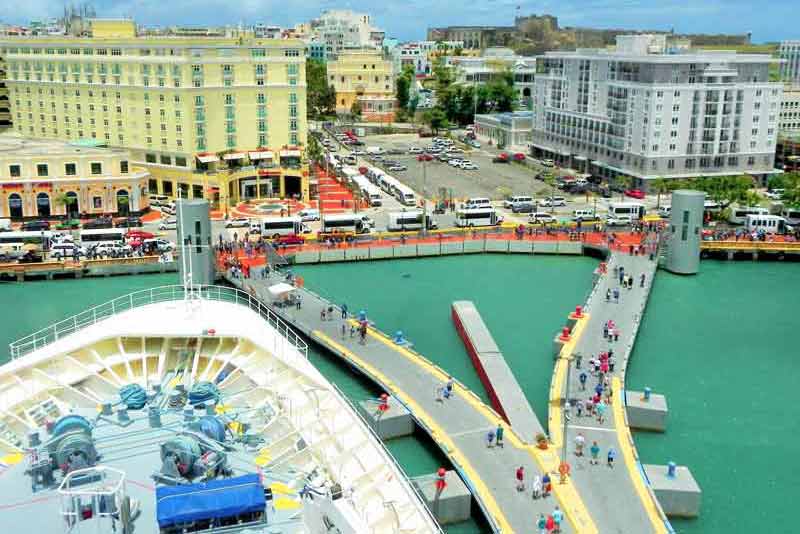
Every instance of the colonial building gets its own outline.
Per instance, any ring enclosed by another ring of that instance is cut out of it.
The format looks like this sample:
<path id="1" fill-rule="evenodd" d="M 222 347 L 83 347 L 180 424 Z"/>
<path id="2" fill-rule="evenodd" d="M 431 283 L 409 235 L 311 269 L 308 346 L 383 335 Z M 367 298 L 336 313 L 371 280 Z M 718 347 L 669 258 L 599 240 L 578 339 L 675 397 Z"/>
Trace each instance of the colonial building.
<path id="1" fill-rule="evenodd" d="M 34 217 L 41 218 L 67 215 L 74 218 L 85 214 L 105 214 L 124 215 L 141 212 L 148 207 L 148 180 L 150 176 L 146 169 L 131 162 L 130 152 L 123 149 L 110 149 L 93 147 L 87 144 L 75 144 L 59 141 L 24 138 L 13 134 L 0 135 L 0 217 L 17 219 Z"/>
<path id="2" fill-rule="evenodd" d="M 395 90 L 395 74 L 390 60 L 384 58 L 380 50 L 363 49 L 342 51 L 335 61 L 329 61 L 327 68 L 330 83 L 336 91 L 336 105 L 337 113 L 350 113 L 355 102 L 359 102 L 363 120 L 375 122 L 389 122 L 393 120 L 396 107 Z"/>

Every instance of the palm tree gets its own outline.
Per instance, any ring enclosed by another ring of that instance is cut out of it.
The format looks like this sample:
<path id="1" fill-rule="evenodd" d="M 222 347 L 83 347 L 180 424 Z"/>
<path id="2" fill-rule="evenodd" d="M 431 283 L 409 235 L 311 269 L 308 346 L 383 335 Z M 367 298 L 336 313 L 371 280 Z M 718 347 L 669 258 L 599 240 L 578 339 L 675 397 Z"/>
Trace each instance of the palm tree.
<path id="1" fill-rule="evenodd" d="M 618 176 L 614 178 L 615 183 L 620 187 L 620 196 L 621 194 L 620 200 L 624 202 L 624 192 L 631 187 L 632 183 L 632 178 L 625 176 Z"/>
<path id="2" fill-rule="evenodd" d="M 652 180 L 650 184 L 655 190 L 657 194 L 657 208 L 660 208 L 660 199 L 661 195 L 670 192 L 674 186 L 673 181 L 662 177 L 657 178 Z"/>

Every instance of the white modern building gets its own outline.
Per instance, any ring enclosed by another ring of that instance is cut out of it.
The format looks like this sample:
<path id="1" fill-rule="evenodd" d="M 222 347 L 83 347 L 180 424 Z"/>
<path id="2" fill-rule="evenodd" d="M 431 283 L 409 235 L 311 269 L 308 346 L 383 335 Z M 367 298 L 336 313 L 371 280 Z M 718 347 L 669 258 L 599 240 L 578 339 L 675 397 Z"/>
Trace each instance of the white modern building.
<path id="1" fill-rule="evenodd" d="M 646 180 L 658 177 L 687 177 L 740 174 L 747 173 L 764 180 L 772 173 L 783 84 L 769 82 L 769 65 L 776 60 L 767 55 L 742 54 L 726 51 L 695 51 L 684 48 L 668 48 L 665 35 L 618 36 L 616 48 L 549 52 L 538 59 L 535 85 L 532 153 L 537 156 L 551 158 L 564 165 L 602 177 L 626 176 L 634 179 L 635 186 L 646 187 Z"/>
<path id="2" fill-rule="evenodd" d="M 511 49 L 500 47 L 486 48 L 482 56 L 447 56 L 446 64 L 455 68 L 456 83 L 467 84 L 481 84 L 486 83 L 507 71 L 512 72 L 514 79 L 514 86 L 518 93 L 518 97 L 525 107 L 529 107 L 534 87 L 534 79 L 536 71 L 536 57 L 518 56 Z"/>
<path id="3" fill-rule="evenodd" d="M 503 113 L 475 115 L 475 133 L 478 139 L 484 142 L 490 142 L 499 148 L 518 149 L 523 150 L 531 143 L 532 119 L 532 111 L 518 111 Z"/>
<path id="4" fill-rule="evenodd" d="M 394 64 L 395 72 L 401 72 L 407 66 L 413 67 L 417 76 L 429 76 L 432 72 L 436 54 L 443 54 L 449 50 L 463 49 L 463 41 L 410 41 L 391 48 L 390 53 Z"/>
<path id="5" fill-rule="evenodd" d="M 800 84 L 800 40 L 788 40 L 781 42 L 779 49 L 779 56 L 782 61 L 780 69 L 781 79 L 787 83 Z"/>
<path id="6" fill-rule="evenodd" d="M 295 26 L 295 35 L 310 42 L 324 43 L 329 55 L 336 55 L 344 49 L 381 48 L 386 32 L 372 25 L 370 14 L 353 12 L 349 10 L 326 10 L 318 18 Z"/>
<path id="7" fill-rule="evenodd" d="M 800 133 L 800 85 L 788 85 L 784 87 L 783 97 L 780 105 L 779 126 L 779 131 L 783 134 L 795 135 Z"/>

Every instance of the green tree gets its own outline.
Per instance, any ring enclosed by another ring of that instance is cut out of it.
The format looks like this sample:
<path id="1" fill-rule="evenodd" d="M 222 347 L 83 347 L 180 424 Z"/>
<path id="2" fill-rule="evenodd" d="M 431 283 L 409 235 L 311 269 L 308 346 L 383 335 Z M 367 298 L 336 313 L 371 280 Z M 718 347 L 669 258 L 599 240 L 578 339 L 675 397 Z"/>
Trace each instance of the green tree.
<path id="1" fill-rule="evenodd" d="M 690 187 L 697 190 L 705 192 L 709 199 L 713 200 L 719 204 L 722 209 L 727 209 L 732 203 L 745 203 L 748 199 L 748 193 L 753 187 L 753 179 L 749 176 L 723 176 L 719 177 L 699 177 L 691 181 Z"/>
<path id="2" fill-rule="evenodd" d="M 439 130 L 449 127 L 449 122 L 445 113 L 440 107 L 435 107 L 423 114 L 423 121 L 429 125 L 434 134 L 438 134 Z"/>
<path id="3" fill-rule="evenodd" d="M 454 81 L 455 78 L 454 73 L 452 68 L 445 65 L 443 57 L 440 57 L 436 59 L 433 70 L 434 77 L 436 81 L 436 87 L 437 93 L 439 93 L 450 87 Z"/>
<path id="4" fill-rule="evenodd" d="M 351 106 L 350 111 L 351 115 L 355 118 L 360 118 L 362 114 L 362 107 L 358 99 L 354 100 Z"/>
<path id="5" fill-rule="evenodd" d="M 674 186 L 673 185 L 672 180 L 661 177 L 654 179 L 650 182 L 651 187 L 656 191 L 657 195 L 657 208 L 661 207 L 660 201 L 661 199 L 661 195 L 672 191 Z"/>
<path id="6" fill-rule="evenodd" d="M 318 119 L 322 117 L 334 115 L 336 110 L 336 94 L 334 88 L 328 83 L 327 76 L 327 68 L 325 63 L 319 60 L 313 59 L 306 60 L 307 108 L 307 112 L 311 118 Z"/>
<path id="7" fill-rule="evenodd" d="M 782 185 L 785 190 L 783 196 L 783 202 L 785 206 L 793 208 L 800 208 L 800 173 L 790 173 L 783 175 Z"/>
<path id="8" fill-rule="evenodd" d="M 306 157 L 310 163 L 319 163 L 322 158 L 322 148 L 318 139 L 315 135 L 308 135 L 308 145 L 306 149 Z"/>
<path id="9" fill-rule="evenodd" d="M 407 65 L 403 69 L 402 73 L 397 77 L 396 84 L 396 95 L 399 107 L 403 109 L 406 109 L 408 105 L 410 96 L 410 91 L 415 75 L 413 66 Z"/>

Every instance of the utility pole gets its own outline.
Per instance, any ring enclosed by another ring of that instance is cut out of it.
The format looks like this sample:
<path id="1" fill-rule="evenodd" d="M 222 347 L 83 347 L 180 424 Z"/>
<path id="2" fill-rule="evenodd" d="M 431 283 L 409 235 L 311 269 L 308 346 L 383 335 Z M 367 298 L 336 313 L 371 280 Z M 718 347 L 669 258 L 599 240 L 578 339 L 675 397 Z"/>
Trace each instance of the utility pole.
<path id="1" fill-rule="evenodd" d="M 423 180 L 422 197 L 423 210 L 422 219 L 422 228 L 423 236 L 427 236 L 427 210 L 426 189 L 427 179 L 426 175 L 427 159 L 425 156 L 427 156 L 427 153 L 423 153 Z"/>
<path id="2" fill-rule="evenodd" d="M 567 369 L 566 382 L 564 394 L 564 405 L 562 408 L 563 424 L 562 445 L 561 462 L 566 464 L 567 446 L 567 427 L 568 423 L 566 406 L 569 401 L 571 365 L 572 360 L 572 356 L 566 358 L 567 362 Z"/>

